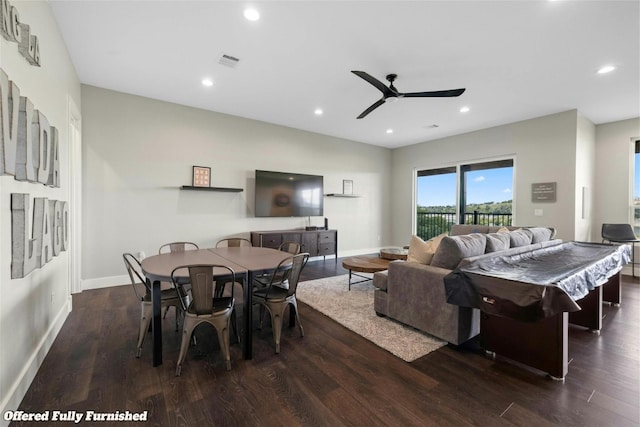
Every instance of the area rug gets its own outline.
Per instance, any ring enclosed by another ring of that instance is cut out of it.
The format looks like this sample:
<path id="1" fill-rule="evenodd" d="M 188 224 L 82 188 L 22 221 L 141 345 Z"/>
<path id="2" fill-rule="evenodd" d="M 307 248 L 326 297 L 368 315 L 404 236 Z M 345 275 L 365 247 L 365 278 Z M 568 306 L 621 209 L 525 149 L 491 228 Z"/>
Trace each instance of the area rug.
<path id="1" fill-rule="evenodd" d="M 305 303 L 382 348 L 408 362 L 413 361 L 445 345 L 445 342 L 387 318 L 377 316 L 373 308 L 374 288 L 371 281 L 351 285 L 351 291 L 348 290 L 348 275 L 343 275 L 298 283 L 297 299 Z"/>

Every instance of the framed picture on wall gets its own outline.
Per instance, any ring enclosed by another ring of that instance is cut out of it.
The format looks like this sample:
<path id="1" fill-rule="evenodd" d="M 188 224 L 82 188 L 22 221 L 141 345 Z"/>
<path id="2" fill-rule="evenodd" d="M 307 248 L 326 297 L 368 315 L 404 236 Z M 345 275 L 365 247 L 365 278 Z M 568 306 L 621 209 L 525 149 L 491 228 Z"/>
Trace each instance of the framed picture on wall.
<path id="1" fill-rule="evenodd" d="M 211 179 L 211 167 L 193 166 L 192 179 L 192 183 L 193 187 L 210 187 Z"/>

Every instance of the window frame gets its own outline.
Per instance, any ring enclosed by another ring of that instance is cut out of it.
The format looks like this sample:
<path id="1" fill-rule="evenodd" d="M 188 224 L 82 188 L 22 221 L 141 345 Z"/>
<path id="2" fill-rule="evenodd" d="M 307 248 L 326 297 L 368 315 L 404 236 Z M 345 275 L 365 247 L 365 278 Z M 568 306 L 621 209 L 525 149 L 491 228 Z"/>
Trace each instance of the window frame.
<path id="1" fill-rule="evenodd" d="M 512 189 L 512 206 L 511 223 L 516 224 L 516 170 L 517 164 L 515 155 L 508 155 L 506 156 L 460 161 L 450 165 L 443 164 L 436 166 L 415 167 L 413 171 L 413 193 L 412 233 L 417 235 L 418 222 L 417 218 L 418 200 L 418 178 L 422 176 L 435 175 L 439 173 L 452 173 L 455 168 L 456 176 L 456 210 L 455 217 L 457 225 L 465 222 L 463 212 L 466 201 L 464 197 L 464 171 L 470 171 L 505 167 L 509 166 L 513 168 L 511 185 Z M 493 167 L 483 167 L 489 164 L 493 164 L 498 165 Z M 423 173 L 428 171 L 433 173 Z"/>

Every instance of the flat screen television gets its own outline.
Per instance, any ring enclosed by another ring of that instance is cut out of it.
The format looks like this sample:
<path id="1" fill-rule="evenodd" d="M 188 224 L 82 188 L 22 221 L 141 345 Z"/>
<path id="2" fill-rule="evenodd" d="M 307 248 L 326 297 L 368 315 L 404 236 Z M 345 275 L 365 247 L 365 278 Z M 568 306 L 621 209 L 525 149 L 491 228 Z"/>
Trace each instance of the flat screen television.
<path id="1" fill-rule="evenodd" d="M 292 217 L 323 216 L 323 176 L 256 170 L 255 175 L 255 217 Z"/>

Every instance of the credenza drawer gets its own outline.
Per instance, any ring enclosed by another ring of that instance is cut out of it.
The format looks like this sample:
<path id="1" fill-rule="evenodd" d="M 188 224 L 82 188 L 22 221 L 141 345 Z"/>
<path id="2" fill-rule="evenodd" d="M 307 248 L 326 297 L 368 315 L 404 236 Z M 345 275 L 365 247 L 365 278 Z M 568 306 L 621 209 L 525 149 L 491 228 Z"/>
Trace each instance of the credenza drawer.
<path id="1" fill-rule="evenodd" d="M 332 231 L 326 231 L 324 232 L 319 232 L 318 235 L 318 239 L 320 245 L 324 242 L 335 242 L 335 237 L 336 233 Z"/>
<path id="2" fill-rule="evenodd" d="M 318 248 L 318 255 L 322 256 L 335 254 L 335 242 L 327 242 L 325 243 L 319 243 Z"/>
<path id="3" fill-rule="evenodd" d="M 307 252 L 312 256 L 318 256 L 335 255 L 337 261 L 337 230 L 273 230 L 264 232 L 260 231 L 254 231 L 250 232 L 252 245 L 278 249 L 283 242 L 291 241 L 301 243 L 301 252 Z"/>
<path id="4" fill-rule="evenodd" d="M 272 248 L 277 249 L 279 248 L 283 241 L 283 237 L 281 233 L 275 234 L 266 234 L 262 235 L 261 244 L 262 247 Z"/>

